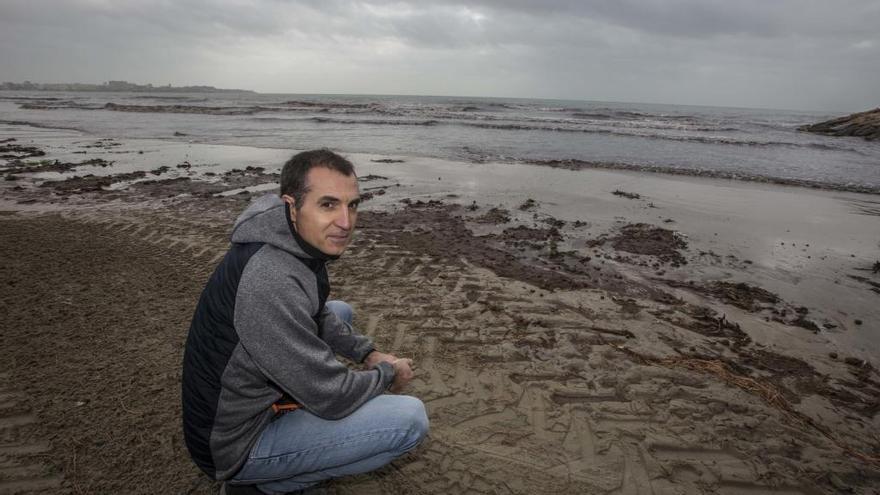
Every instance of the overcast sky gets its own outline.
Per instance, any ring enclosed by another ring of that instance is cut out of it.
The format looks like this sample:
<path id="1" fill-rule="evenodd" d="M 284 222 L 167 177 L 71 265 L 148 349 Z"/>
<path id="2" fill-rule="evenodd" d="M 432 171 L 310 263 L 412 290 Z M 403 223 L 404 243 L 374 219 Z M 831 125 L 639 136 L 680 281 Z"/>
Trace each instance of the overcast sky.
<path id="1" fill-rule="evenodd" d="M 851 111 L 880 107 L 880 0 L 505 0 L 406 2 L 327 0 L 68 0 L 0 0 L 0 81 L 100 83 L 109 80 L 178 85 L 202 84 L 267 92 L 302 93 L 410 94 L 525 97 Z"/>

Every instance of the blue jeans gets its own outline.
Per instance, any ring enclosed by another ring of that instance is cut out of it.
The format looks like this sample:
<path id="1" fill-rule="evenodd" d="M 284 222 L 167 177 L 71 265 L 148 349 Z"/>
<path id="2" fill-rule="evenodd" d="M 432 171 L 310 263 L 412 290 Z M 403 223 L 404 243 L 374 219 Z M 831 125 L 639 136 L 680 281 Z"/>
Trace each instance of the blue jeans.
<path id="1" fill-rule="evenodd" d="M 428 433 L 428 421 L 424 404 L 414 397 L 398 395 L 382 395 L 371 399 L 349 416 L 338 420 L 325 420 L 302 409 L 286 413 L 272 421 L 262 433 L 241 470 L 230 481 L 235 484 L 252 484 L 262 491 L 271 494 L 301 490 L 327 479 L 368 472 L 380 468 L 418 445 Z M 352 322 L 353 311 L 349 305 L 340 301 L 328 301 L 327 307 L 345 321 Z"/>

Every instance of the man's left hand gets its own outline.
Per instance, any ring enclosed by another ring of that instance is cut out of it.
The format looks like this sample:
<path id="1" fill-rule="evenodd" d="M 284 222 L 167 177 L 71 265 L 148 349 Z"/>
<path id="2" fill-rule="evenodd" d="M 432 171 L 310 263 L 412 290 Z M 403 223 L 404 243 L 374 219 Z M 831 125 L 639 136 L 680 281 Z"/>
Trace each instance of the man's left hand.
<path id="1" fill-rule="evenodd" d="M 381 362 L 387 362 L 391 364 L 399 358 L 393 355 L 380 352 L 374 350 L 364 359 L 364 363 L 368 369 L 372 369 Z"/>

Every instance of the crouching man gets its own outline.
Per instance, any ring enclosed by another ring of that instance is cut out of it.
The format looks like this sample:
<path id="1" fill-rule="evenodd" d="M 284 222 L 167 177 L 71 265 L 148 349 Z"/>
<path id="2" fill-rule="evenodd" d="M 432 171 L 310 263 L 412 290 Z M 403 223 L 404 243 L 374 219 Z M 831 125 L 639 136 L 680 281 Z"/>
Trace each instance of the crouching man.
<path id="1" fill-rule="evenodd" d="M 342 301 L 326 301 L 330 290 L 326 262 L 338 258 L 349 244 L 355 226 L 360 198 L 354 167 L 348 160 L 325 149 L 298 153 L 284 165 L 281 176 L 281 194 L 259 197 L 237 218 L 232 231 L 230 249 L 211 276 L 196 307 L 186 343 L 182 381 L 183 424 L 186 444 L 195 463 L 212 478 L 225 481 L 221 493 L 282 493 L 304 489 L 323 480 L 375 470 L 417 446 L 427 434 L 428 421 L 422 401 L 399 394 L 412 378 L 412 360 L 378 352 L 369 339 L 352 329 L 352 308 Z M 365 366 L 356 372 L 337 360 L 338 354 Z"/>

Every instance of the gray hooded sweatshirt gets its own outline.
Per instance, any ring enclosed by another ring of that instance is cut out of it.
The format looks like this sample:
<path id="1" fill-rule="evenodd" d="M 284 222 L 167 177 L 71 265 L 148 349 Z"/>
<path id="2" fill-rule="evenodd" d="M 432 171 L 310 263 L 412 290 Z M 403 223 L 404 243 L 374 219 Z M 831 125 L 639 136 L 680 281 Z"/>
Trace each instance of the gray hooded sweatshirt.
<path id="1" fill-rule="evenodd" d="M 276 416 L 271 406 L 282 398 L 295 401 L 309 412 L 326 419 L 338 419 L 349 415 L 370 399 L 383 393 L 394 380 L 394 372 L 389 363 L 381 363 L 372 370 L 354 371 L 336 359 L 336 353 L 359 363 L 374 349 L 370 339 L 361 335 L 324 307 L 329 290 L 325 256 L 300 238 L 290 224 L 287 204 L 274 194 L 256 199 L 236 221 L 231 238 L 232 246 L 211 277 L 200 298 L 189 330 L 183 364 L 182 395 L 185 440 L 195 463 L 214 479 L 229 479 L 240 469 L 260 434 Z"/>

